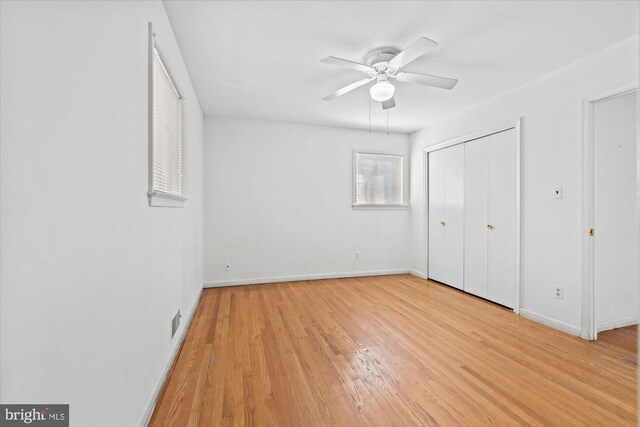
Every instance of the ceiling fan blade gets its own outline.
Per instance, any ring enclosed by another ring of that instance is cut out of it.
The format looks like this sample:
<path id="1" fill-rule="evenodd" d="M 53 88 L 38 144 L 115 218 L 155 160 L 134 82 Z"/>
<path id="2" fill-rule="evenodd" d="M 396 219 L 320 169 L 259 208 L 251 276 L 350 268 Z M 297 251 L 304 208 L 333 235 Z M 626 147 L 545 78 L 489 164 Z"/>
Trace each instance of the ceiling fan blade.
<path id="1" fill-rule="evenodd" d="M 328 64 L 336 65 L 353 69 L 363 72 L 368 73 L 372 70 L 369 66 L 355 62 L 335 57 L 331 56 L 326 58 L 319 61 Z"/>
<path id="2" fill-rule="evenodd" d="M 394 108 L 396 105 L 394 97 L 391 98 L 385 101 L 382 101 L 382 109 L 385 110 L 392 108 Z"/>
<path id="3" fill-rule="evenodd" d="M 434 48 L 438 46 L 438 43 L 425 37 L 420 37 L 404 50 L 402 51 L 389 61 L 389 66 L 396 69 L 399 69 L 422 56 Z"/>
<path id="4" fill-rule="evenodd" d="M 322 98 L 323 100 L 328 101 L 335 99 L 335 98 L 345 94 L 366 84 L 375 79 L 375 77 L 371 78 L 366 78 L 353 83 L 338 90 L 333 93 Z"/>
<path id="5" fill-rule="evenodd" d="M 459 80 L 455 79 L 418 73 L 400 72 L 396 74 L 397 81 L 411 83 L 416 83 L 436 87 L 450 90 L 455 87 Z"/>

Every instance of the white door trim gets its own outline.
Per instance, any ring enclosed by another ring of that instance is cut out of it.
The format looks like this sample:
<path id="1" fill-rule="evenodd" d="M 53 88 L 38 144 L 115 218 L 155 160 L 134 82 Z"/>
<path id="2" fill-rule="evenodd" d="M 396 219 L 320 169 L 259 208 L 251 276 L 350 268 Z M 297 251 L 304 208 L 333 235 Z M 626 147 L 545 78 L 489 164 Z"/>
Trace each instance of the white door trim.
<path id="1" fill-rule="evenodd" d="M 521 267 L 521 128 L 522 118 L 519 117 L 497 124 L 436 144 L 425 147 L 423 157 L 423 180 L 424 190 L 423 199 L 424 205 L 423 228 L 425 231 L 425 255 L 424 264 L 425 280 L 429 277 L 428 265 L 429 255 L 428 196 L 428 190 L 429 186 L 428 177 L 428 157 L 429 153 L 459 144 L 465 143 L 497 133 L 511 129 L 515 129 L 516 137 L 516 251 L 516 270 L 515 299 L 513 311 L 518 315 L 520 311 Z"/>
<path id="2" fill-rule="evenodd" d="M 582 163 L 583 172 L 582 183 L 582 258 L 581 279 L 582 283 L 581 326 L 580 336 L 585 339 L 592 340 L 597 340 L 597 327 L 595 319 L 595 301 L 593 240 L 589 234 L 589 229 L 593 227 L 594 207 L 594 103 L 622 95 L 638 90 L 638 80 L 631 80 L 611 88 L 585 96 L 582 100 L 583 124 Z"/>

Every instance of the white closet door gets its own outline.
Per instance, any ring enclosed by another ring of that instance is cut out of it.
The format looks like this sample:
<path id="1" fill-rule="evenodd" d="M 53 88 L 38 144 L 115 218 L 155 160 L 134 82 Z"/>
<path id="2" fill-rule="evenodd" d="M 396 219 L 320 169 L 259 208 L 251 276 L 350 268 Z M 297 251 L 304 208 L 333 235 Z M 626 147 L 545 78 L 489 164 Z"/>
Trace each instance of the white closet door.
<path id="1" fill-rule="evenodd" d="M 516 185 L 517 181 L 516 172 L 516 140 L 515 129 L 511 129 L 489 136 L 488 163 L 489 180 L 488 190 L 488 268 L 488 299 L 511 308 L 515 307 L 516 265 Z"/>
<path id="2" fill-rule="evenodd" d="M 429 153 L 428 158 L 428 177 L 429 181 L 428 204 L 429 222 L 428 240 L 429 260 L 428 273 L 428 277 L 434 280 L 445 283 L 446 279 L 445 270 L 445 183 L 445 153 L 442 150 Z"/>
<path id="3" fill-rule="evenodd" d="M 463 289 L 464 263 L 464 145 L 460 144 L 442 150 L 445 155 L 445 224 L 444 228 L 445 232 L 445 278 L 444 283 L 459 289 Z"/>
<path id="4" fill-rule="evenodd" d="M 487 204 L 488 186 L 488 152 L 489 136 L 463 144 L 465 148 L 464 167 L 464 196 L 465 200 L 464 219 L 464 233 L 465 237 L 464 250 L 464 290 L 475 295 L 486 298 L 488 293 L 487 274 L 488 263 L 487 248 L 487 216 L 488 208 Z"/>

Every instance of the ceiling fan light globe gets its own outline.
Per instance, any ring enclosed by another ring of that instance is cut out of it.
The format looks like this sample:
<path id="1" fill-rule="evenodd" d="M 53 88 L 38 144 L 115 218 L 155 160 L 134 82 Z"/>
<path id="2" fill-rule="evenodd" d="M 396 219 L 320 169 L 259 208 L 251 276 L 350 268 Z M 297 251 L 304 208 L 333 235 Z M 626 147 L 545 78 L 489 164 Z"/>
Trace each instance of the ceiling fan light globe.
<path id="1" fill-rule="evenodd" d="M 391 83 L 385 80 L 386 81 L 379 81 L 370 88 L 370 94 L 373 100 L 380 102 L 388 100 L 392 98 L 394 94 L 395 88 Z"/>

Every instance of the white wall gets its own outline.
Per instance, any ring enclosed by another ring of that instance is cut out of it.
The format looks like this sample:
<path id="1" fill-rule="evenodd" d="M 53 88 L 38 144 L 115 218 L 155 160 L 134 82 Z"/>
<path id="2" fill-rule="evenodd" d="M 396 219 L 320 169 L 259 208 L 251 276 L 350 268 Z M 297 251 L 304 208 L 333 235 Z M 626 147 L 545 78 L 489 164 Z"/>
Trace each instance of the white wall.
<path id="1" fill-rule="evenodd" d="M 606 89 L 636 78 L 638 44 L 635 38 L 624 41 L 484 103 L 470 108 L 450 118 L 411 135 L 411 268 L 425 272 L 425 252 L 423 180 L 423 150 L 425 146 L 445 141 L 519 116 L 523 116 L 522 131 L 522 277 L 521 304 L 523 314 L 541 316 L 556 326 L 575 333 L 579 333 L 581 310 L 581 239 L 584 231 L 581 226 L 582 130 L 581 98 L 589 94 Z M 564 286 L 564 299 L 555 299 L 552 292 L 555 285 Z M 554 186 L 563 186 L 565 198 L 558 200 L 553 197 Z"/>
<path id="2" fill-rule="evenodd" d="M 404 134 L 390 134 L 325 127 L 234 119 L 205 118 L 205 281 L 206 285 L 218 285 L 263 282 L 301 278 L 407 271 L 409 210 L 352 210 L 352 149 L 408 153 L 408 136 Z M 230 271 L 225 271 L 225 263 L 230 264 Z M 360 260 L 356 259 L 356 252 L 360 252 Z"/>
<path id="3" fill-rule="evenodd" d="M 186 316 L 195 304 L 203 283 L 202 244 L 202 113 L 161 2 L 7 2 L 1 2 L 1 274 L 1 357 L 0 398 L 3 403 L 69 403 L 72 426 L 136 426 L 163 373 L 177 339 L 170 338 L 170 319 L 179 308 Z M 185 97 L 186 192 L 189 200 L 183 209 L 149 208 L 146 193 L 148 187 L 148 20 L 153 22 Z"/>

